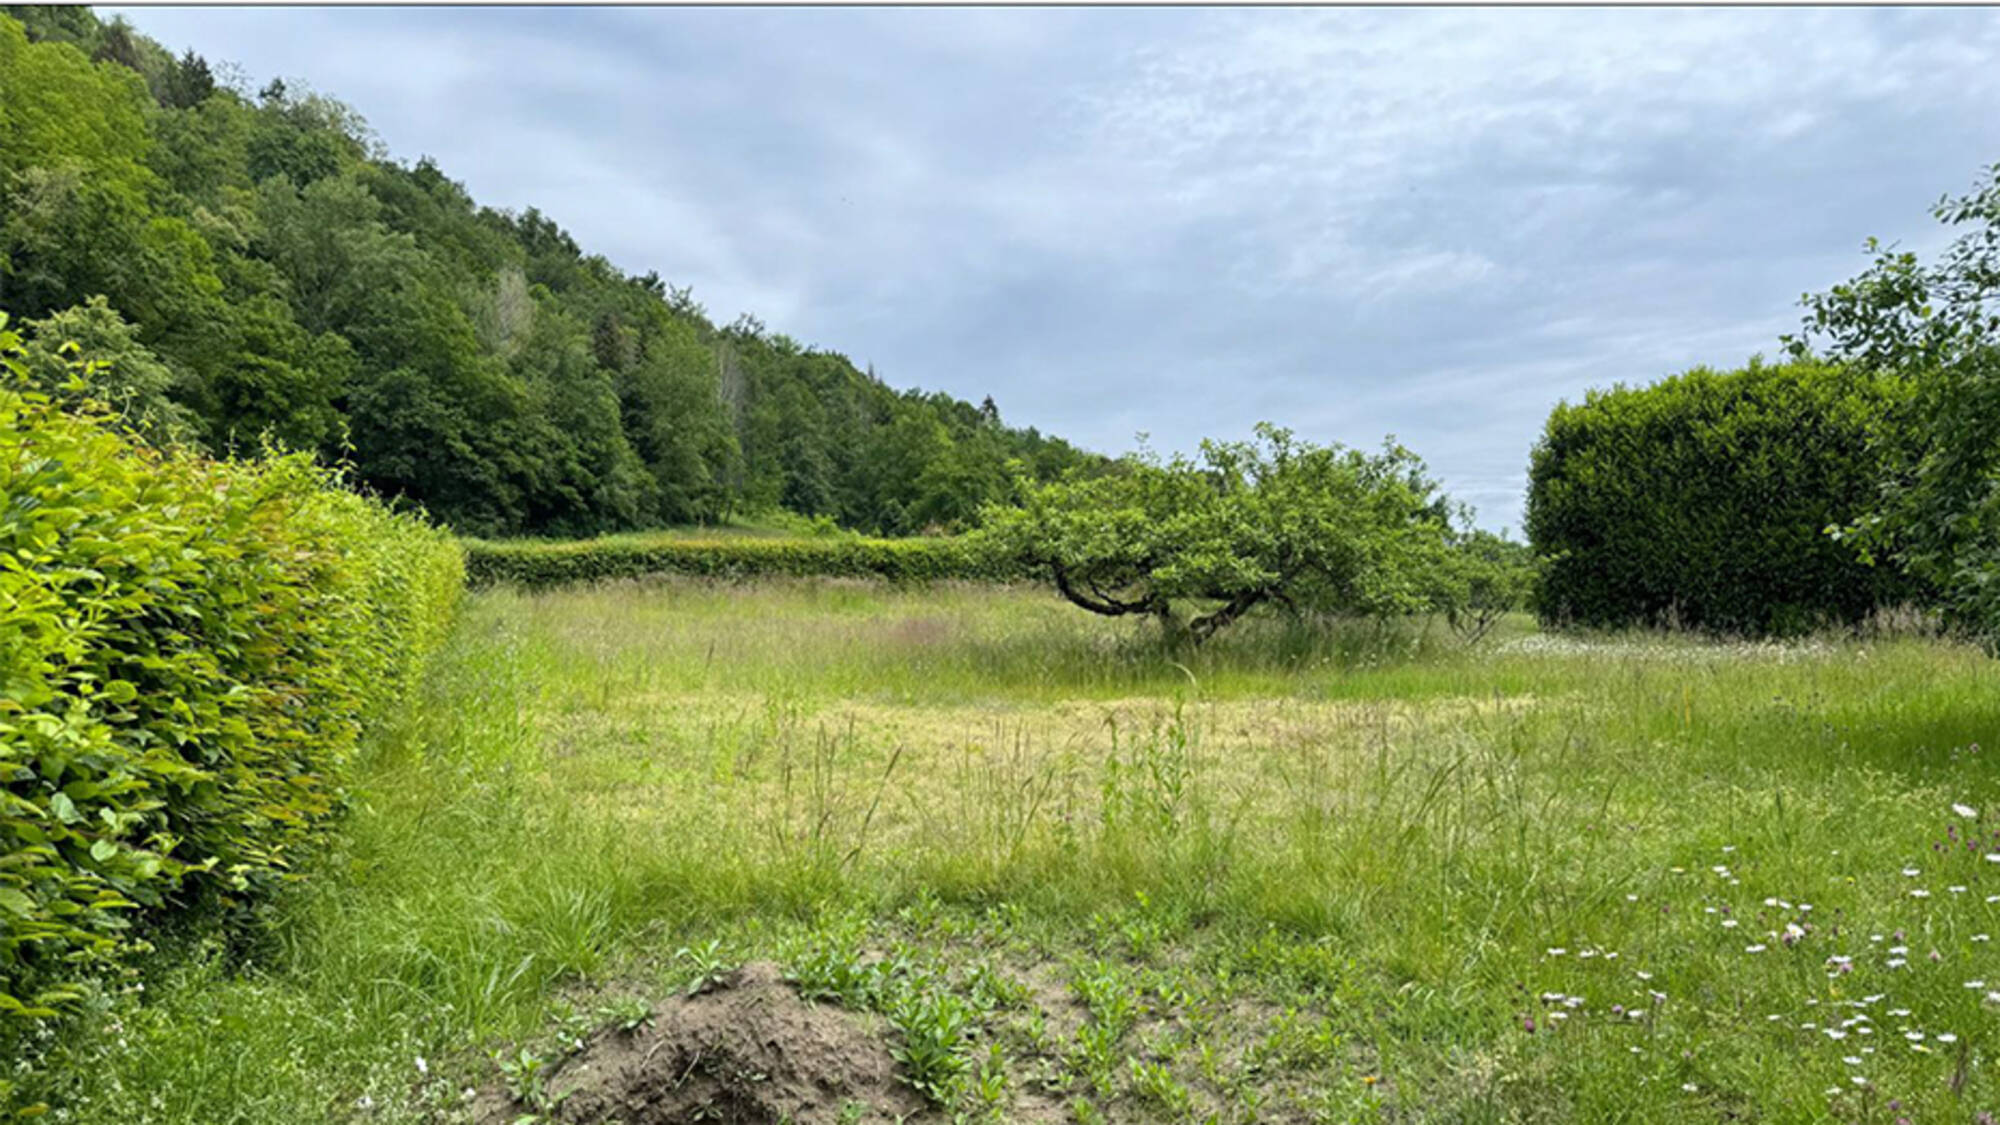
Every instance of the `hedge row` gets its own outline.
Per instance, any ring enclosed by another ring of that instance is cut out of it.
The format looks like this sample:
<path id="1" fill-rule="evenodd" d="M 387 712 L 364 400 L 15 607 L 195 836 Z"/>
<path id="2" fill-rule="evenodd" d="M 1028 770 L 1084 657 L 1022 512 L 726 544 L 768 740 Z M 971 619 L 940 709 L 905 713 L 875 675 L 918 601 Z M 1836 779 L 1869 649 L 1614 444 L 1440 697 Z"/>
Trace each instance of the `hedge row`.
<path id="1" fill-rule="evenodd" d="M 442 635 L 464 579 L 461 549 L 441 530 L 346 491 L 327 472 L 296 456 L 251 464 L 155 450 L 124 437 L 111 417 L 59 408 L 22 380 L 17 341 L 0 318 L 0 1041 L 79 997 L 78 983 L 144 945 L 145 922 L 179 910 L 237 922 L 291 877 L 344 799 L 343 782 L 365 723 L 397 705 Z"/>
<path id="2" fill-rule="evenodd" d="M 1582 404 L 1557 406 L 1532 457 L 1525 529 L 1545 564 L 1537 597 L 1540 614 L 1549 622 L 1604 626 L 1677 624 L 1731 632 L 1782 633 L 1863 618 L 1879 606 L 1910 599 L 1917 591 L 1891 567 L 1871 567 L 1826 534 L 1827 526 L 1852 521 L 1872 504 L 1899 438 L 1909 388 L 1903 381 L 1810 364 L 1766 366 L 1756 363 L 1727 374 L 1700 368 L 1647 387 L 1591 392 Z"/>
<path id="3" fill-rule="evenodd" d="M 561 542 L 467 542 L 467 578 L 474 586 L 505 582 L 528 588 L 660 575 L 681 575 L 715 578 L 782 577 L 874 577 L 897 581 L 926 581 L 951 579 L 1006 580 L 1023 576 L 1018 565 L 967 539 L 925 538 L 901 539 L 836 538 L 816 539 L 655 539 L 633 538 Z"/>

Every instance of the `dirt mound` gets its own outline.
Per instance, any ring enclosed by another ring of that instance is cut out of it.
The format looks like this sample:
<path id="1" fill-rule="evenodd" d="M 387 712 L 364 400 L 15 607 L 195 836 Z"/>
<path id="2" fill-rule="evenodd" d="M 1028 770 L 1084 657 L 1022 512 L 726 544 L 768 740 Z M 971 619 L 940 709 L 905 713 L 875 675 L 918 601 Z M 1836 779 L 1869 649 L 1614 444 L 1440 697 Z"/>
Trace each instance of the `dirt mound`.
<path id="1" fill-rule="evenodd" d="M 664 1003 L 650 1026 L 631 1032 L 601 1031 L 549 1078 L 549 1090 L 559 1106 L 549 1119 L 576 1125 L 664 1125 L 688 1122 L 720 1122 L 747 1125 L 895 1120 L 922 1112 L 925 1103 L 901 1082 L 885 1041 L 852 1015 L 802 1000 L 770 962 L 756 962 L 741 968 L 701 994 Z M 508 1106 L 508 1116 L 484 1115 L 487 1122 L 512 1121 L 519 1110 Z"/>

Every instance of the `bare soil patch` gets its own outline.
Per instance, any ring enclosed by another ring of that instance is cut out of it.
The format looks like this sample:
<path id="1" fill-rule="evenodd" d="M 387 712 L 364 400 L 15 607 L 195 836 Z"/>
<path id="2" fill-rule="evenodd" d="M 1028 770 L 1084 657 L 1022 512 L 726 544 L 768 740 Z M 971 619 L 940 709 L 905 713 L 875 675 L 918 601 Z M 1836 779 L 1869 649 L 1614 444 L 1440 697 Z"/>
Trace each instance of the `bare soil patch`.
<path id="1" fill-rule="evenodd" d="M 552 1075 L 547 1086 L 558 1105 L 547 1120 L 584 1125 L 665 1125 L 689 1122 L 715 1122 L 758 1125 L 893 1121 L 920 1118 L 926 1106 L 901 1080 L 884 1036 L 861 1016 L 804 1001 L 770 962 L 753 962 L 727 976 L 703 993 L 663 1003 L 651 1024 L 633 1031 L 602 1030 Z M 523 1110 L 503 1096 L 493 1096 L 479 1117 L 481 1125 L 509 1125 Z"/>

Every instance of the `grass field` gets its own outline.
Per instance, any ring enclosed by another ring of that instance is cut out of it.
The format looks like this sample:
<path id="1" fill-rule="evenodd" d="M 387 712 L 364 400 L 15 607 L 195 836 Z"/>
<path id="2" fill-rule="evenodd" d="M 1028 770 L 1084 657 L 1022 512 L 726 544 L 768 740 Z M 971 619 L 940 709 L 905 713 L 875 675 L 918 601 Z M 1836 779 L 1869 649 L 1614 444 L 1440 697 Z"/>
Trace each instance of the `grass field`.
<path id="1" fill-rule="evenodd" d="M 81 1078 L 58 1094 L 66 1120 L 111 1122 L 450 1121 L 472 1116 L 470 1090 L 508 1083 L 530 1094 L 591 1026 L 637 1017 L 735 964 L 765 959 L 891 1046 L 938 1119 L 1121 1121 L 1971 1121 L 2000 1107 L 1992 1060 L 2000 1030 L 2000 787 L 1987 745 L 2000 740 L 2000 672 L 1976 650 L 1919 638 L 1825 639 L 1788 646 L 1540 635 L 1519 621 L 1470 651 L 1439 631 L 1251 622 L 1180 664 L 1166 659 L 1137 625 L 1094 618 L 1034 590 L 811 583 L 632 585 L 527 596 L 500 589 L 474 596 L 421 704 L 376 744 L 347 845 L 285 910 L 266 947 L 244 952 L 169 941 L 159 969 L 51 1049 Z"/>

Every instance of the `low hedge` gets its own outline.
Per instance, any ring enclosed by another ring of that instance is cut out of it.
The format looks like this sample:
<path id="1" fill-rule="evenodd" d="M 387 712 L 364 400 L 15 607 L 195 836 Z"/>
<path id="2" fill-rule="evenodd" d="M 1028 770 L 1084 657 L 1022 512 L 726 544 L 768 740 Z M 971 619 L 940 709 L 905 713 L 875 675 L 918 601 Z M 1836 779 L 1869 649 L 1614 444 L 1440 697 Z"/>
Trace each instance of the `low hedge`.
<path id="1" fill-rule="evenodd" d="M 1783 633 L 1863 619 L 1878 607 L 1922 596 L 1895 568 L 1866 566 L 1852 549 L 1826 535 L 1827 526 L 1851 521 L 1873 506 L 1902 436 L 1910 386 L 1903 380 L 1812 364 L 1753 364 L 1733 372 L 1696 369 L 1646 387 L 1592 391 L 1582 403 L 1558 405 L 1532 455 L 1525 522 L 1531 544 L 1544 561 L 1537 603 L 1545 622 L 1597 626 L 1678 624 L 1726 632 Z"/>
<path id="2" fill-rule="evenodd" d="M 461 548 L 440 529 L 345 490 L 333 475 L 299 456 L 240 463 L 150 448 L 122 434 L 114 417 L 59 407 L 24 381 L 16 340 L 0 315 L 0 1043 L 80 997 L 79 983 L 145 946 L 146 923 L 179 911 L 239 923 L 290 878 L 344 801 L 343 783 L 365 724 L 398 704 L 441 638 L 464 579 Z"/>
<path id="3" fill-rule="evenodd" d="M 807 539 L 683 539 L 635 537 L 564 542 L 467 542 L 467 576 L 472 585 L 508 583 L 530 588 L 659 575 L 680 575 L 714 578 L 787 577 L 874 577 L 898 582 L 958 579 L 1003 581 L 1024 576 L 1018 565 L 967 539 L 927 538 L 897 539 L 841 538 Z"/>

